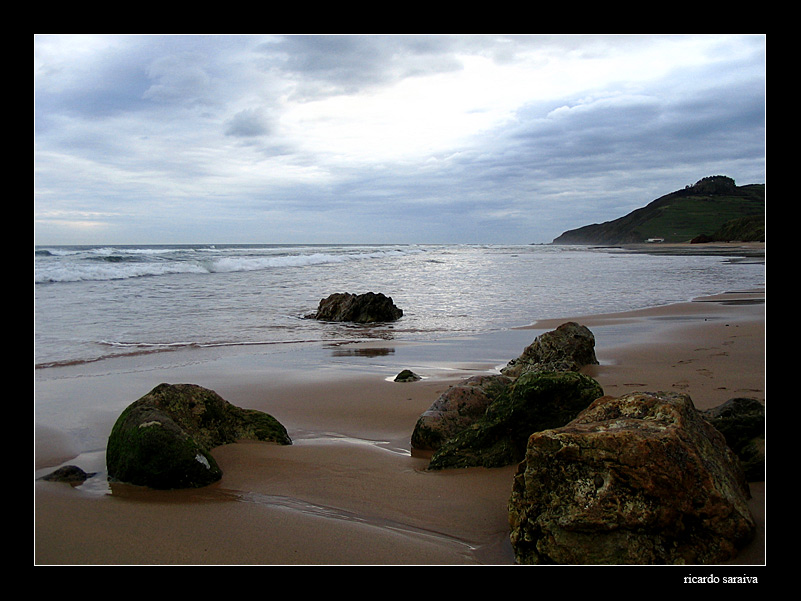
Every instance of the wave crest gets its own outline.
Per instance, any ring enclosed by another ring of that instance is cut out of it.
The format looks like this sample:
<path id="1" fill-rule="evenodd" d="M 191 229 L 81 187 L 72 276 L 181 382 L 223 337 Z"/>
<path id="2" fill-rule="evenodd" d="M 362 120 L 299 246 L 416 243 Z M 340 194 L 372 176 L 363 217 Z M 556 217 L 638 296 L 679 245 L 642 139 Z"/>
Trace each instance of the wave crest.
<path id="1" fill-rule="evenodd" d="M 295 268 L 360 260 L 371 260 L 398 257 L 424 251 L 416 248 L 360 248 L 326 251 L 310 249 L 289 250 L 273 248 L 246 249 L 238 248 L 217 249 L 212 247 L 182 249 L 166 248 L 118 248 L 99 247 L 87 249 L 36 249 L 35 254 L 35 271 L 34 280 L 36 284 L 90 281 L 103 281 L 144 277 L 182 274 L 227 273 L 268 269 Z"/>

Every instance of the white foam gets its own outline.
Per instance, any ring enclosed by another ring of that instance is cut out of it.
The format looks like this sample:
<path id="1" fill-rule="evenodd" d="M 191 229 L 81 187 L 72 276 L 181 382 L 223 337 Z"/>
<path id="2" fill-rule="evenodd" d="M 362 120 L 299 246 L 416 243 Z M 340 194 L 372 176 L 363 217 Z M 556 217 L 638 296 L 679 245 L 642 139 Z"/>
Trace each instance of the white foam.
<path id="1" fill-rule="evenodd" d="M 36 257 L 34 283 L 49 283 L 91 281 L 103 281 L 151 276 L 182 274 L 225 273 L 283 268 L 296 268 L 308 266 L 400 257 L 424 251 L 416 248 L 401 249 L 397 248 L 380 249 L 343 247 L 333 252 L 319 252 L 312 249 L 256 248 L 242 247 L 225 249 L 156 247 L 124 248 L 99 247 L 85 250 L 59 249 L 47 249 L 51 256 Z"/>

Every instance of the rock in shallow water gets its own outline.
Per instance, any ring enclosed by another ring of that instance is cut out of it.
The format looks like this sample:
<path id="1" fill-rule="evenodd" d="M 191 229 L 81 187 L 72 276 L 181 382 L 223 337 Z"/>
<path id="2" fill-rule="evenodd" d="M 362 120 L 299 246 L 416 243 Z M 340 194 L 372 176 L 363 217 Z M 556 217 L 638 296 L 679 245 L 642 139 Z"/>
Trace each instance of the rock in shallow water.
<path id="1" fill-rule="evenodd" d="M 391 298 L 379 293 L 368 292 L 364 294 L 357 295 L 349 293 L 335 293 L 320 301 L 317 311 L 308 317 L 323 321 L 363 323 L 374 323 L 395 321 L 403 317 L 403 311 L 396 306 Z"/>

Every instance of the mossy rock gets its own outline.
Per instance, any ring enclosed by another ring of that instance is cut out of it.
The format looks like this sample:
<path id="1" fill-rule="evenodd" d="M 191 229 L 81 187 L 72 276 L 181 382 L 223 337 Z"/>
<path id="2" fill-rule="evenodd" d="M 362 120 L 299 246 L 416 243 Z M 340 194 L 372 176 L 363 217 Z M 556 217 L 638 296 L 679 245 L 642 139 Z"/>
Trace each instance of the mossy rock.
<path id="1" fill-rule="evenodd" d="M 416 450 L 435 451 L 451 438 L 480 419 L 492 403 L 514 380 L 499 374 L 473 376 L 449 388 L 434 402 L 430 408 L 419 417 L 411 436 L 411 447 Z"/>
<path id="2" fill-rule="evenodd" d="M 738 397 L 731 399 L 719 406 L 705 411 L 701 413 L 715 428 L 723 434 L 730 448 L 738 455 L 749 481 L 763 481 L 765 476 L 765 406 L 755 398 Z"/>
<path id="3" fill-rule="evenodd" d="M 632 392 L 619 397 L 600 397 L 566 426 L 535 432 L 529 439 L 524 460 L 518 465 L 509 502 L 510 541 L 518 564 L 623 565 L 712 565 L 730 561 L 756 534 L 756 523 L 749 507 L 750 490 L 739 462 L 721 434 L 700 416 L 688 394 L 672 392 Z"/>
<path id="4" fill-rule="evenodd" d="M 432 470 L 461 467 L 499 467 L 520 462 L 523 458 L 529 436 L 534 432 L 564 426 L 604 393 L 601 387 L 594 379 L 577 372 L 529 372 L 522 375 L 490 404 L 485 413 L 480 419 L 444 443 L 432 456 L 429 466 Z"/>
<path id="5" fill-rule="evenodd" d="M 292 444 L 285 428 L 273 417 L 260 411 L 243 409 L 230 404 L 213 391 L 191 384 L 161 384 L 126 408 L 115 423 L 107 443 L 106 460 L 109 479 L 161 489 L 202 487 L 219 480 L 222 472 L 210 452 L 214 447 L 246 439 L 274 442 L 278 444 Z"/>
<path id="6" fill-rule="evenodd" d="M 109 477 L 113 480 L 159 489 L 192 488 L 205 486 L 221 479 L 222 472 L 211 454 L 164 412 L 150 407 L 137 406 L 128 408 L 120 417 L 114 426 L 107 445 L 107 466 Z"/>
<path id="7" fill-rule="evenodd" d="M 410 382 L 414 382 L 418 381 L 422 379 L 419 375 L 408 369 L 403 369 L 394 379 L 394 381 L 403 383 Z"/>

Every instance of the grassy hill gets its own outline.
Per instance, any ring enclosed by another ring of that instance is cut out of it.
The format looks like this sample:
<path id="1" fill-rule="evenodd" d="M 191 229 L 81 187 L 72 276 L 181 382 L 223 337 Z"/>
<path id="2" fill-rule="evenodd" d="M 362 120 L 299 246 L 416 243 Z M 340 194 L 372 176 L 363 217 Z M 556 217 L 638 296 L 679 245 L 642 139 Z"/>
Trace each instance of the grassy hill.
<path id="1" fill-rule="evenodd" d="M 623 217 L 605 223 L 589 225 L 565 232 L 553 241 L 554 244 L 616 244 L 639 243 L 656 238 L 669 242 L 746 241 L 764 241 L 765 211 L 765 184 L 736 186 L 734 180 L 725 176 L 709 176 L 693 185 L 661 197 Z"/>

